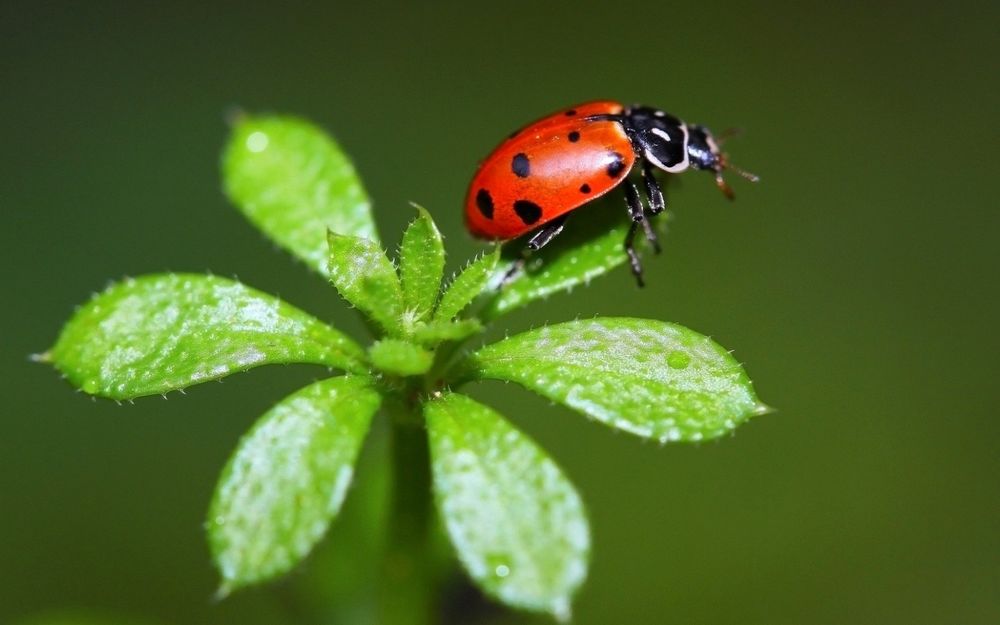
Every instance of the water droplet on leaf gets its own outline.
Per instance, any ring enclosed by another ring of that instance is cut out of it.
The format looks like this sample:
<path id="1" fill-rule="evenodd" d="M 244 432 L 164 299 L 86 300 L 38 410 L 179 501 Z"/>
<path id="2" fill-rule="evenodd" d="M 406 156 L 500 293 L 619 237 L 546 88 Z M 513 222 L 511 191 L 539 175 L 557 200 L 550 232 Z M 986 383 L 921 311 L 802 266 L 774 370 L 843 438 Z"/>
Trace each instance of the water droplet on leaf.
<path id="1" fill-rule="evenodd" d="M 673 351 L 668 355 L 667 364 L 674 369 L 685 369 L 690 363 L 690 357 L 687 353 L 680 351 Z"/>
<path id="2" fill-rule="evenodd" d="M 255 131 L 248 136 L 246 140 L 246 146 L 249 151 L 256 153 L 261 152 L 267 148 L 269 141 L 268 136 L 263 132 L 259 131 Z"/>

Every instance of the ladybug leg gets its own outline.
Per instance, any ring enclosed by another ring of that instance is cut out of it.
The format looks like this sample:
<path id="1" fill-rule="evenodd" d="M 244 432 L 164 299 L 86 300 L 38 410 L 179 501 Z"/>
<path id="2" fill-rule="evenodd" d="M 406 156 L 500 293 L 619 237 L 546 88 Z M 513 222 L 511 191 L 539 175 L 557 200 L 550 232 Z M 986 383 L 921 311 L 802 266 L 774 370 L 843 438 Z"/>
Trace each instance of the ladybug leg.
<path id="1" fill-rule="evenodd" d="M 643 159 L 641 172 L 645 184 L 645 188 L 651 214 L 655 216 L 663 212 L 666 208 L 665 199 L 660 186 L 655 176 L 653 167 L 649 161 Z"/>
<path id="2" fill-rule="evenodd" d="M 634 182 L 626 178 L 622 183 L 624 189 L 629 216 L 632 221 L 637 224 L 645 219 L 645 212 L 640 197 L 638 189 Z"/>
<path id="3" fill-rule="evenodd" d="M 512 264 L 510 268 L 505 274 L 500 284 L 501 287 L 511 281 L 515 275 L 522 271 L 531 253 L 540 249 L 552 241 L 557 235 L 561 233 L 569 215 L 568 213 L 553 220 L 546 224 L 534 235 L 530 239 L 520 258 Z"/>
<path id="4" fill-rule="evenodd" d="M 645 235 L 652 247 L 655 254 L 660 254 L 662 250 L 656 233 L 649 218 L 644 217 L 641 223 L 643 227 Z"/>
<path id="5" fill-rule="evenodd" d="M 637 252 L 634 246 L 634 238 L 638 228 L 638 222 L 632 222 L 625 239 L 624 246 L 629 259 L 630 267 L 638 285 L 641 289 L 644 285 L 642 274 L 643 269 Z"/>
<path id="6" fill-rule="evenodd" d="M 660 186 L 655 177 L 652 165 L 643 158 L 641 172 L 644 183 L 648 206 L 649 206 L 649 214 L 653 216 L 660 214 L 665 210 L 665 200 Z M 660 254 L 662 250 L 657 236 L 650 220 L 645 218 L 642 223 L 644 228 L 646 238 L 652 246 L 655 254 Z"/>
<path id="7" fill-rule="evenodd" d="M 623 184 L 629 215 L 632 221 L 624 241 L 624 248 L 628 256 L 631 270 L 639 287 L 643 287 L 642 268 L 638 253 L 634 246 L 634 239 L 640 223 L 645 225 L 646 219 L 637 187 L 632 181 L 625 179 Z"/>
<path id="8" fill-rule="evenodd" d="M 504 275 L 497 288 L 498 290 L 512 281 L 516 275 L 520 273 L 526 264 L 526 257 L 522 255 L 522 256 L 512 263 L 512 265 Z"/>
<path id="9" fill-rule="evenodd" d="M 565 223 L 569 213 L 567 213 L 551 221 L 541 228 L 528 242 L 527 247 L 527 251 L 537 251 L 546 245 L 558 235 L 562 232 Z"/>

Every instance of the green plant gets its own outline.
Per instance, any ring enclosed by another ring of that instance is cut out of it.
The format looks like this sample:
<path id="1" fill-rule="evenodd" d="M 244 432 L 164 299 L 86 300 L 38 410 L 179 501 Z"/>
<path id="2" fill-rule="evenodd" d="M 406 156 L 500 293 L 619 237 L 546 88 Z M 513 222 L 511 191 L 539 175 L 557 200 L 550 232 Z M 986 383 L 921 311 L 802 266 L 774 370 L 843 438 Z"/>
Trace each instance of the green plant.
<path id="1" fill-rule="evenodd" d="M 222 474 L 208 514 L 207 529 L 214 559 L 222 577 L 221 594 L 282 575 L 303 559 L 326 532 L 344 500 L 359 451 L 379 407 L 391 418 L 395 484 L 388 557 L 409 561 L 395 588 L 407 597 L 384 622 L 427 622 L 435 599 L 427 493 L 432 479 L 438 514 L 467 573 L 479 588 L 506 605 L 568 617 L 571 597 L 586 575 L 590 542 L 587 519 L 579 494 L 548 455 L 495 411 L 458 391 L 466 383 L 487 379 L 511 381 L 617 429 L 660 442 L 708 440 L 719 436 L 766 409 L 756 398 L 746 374 L 728 352 L 704 336 L 672 323 L 630 318 L 585 319 L 541 327 L 469 351 L 466 343 L 501 314 L 609 271 L 626 261 L 620 245 L 626 224 L 602 224 L 567 235 L 564 245 L 543 251 L 541 267 L 498 289 L 509 264 L 494 247 L 472 261 L 442 288 L 446 252 L 431 216 L 421 207 L 403 235 L 397 267 L 382 250 L 365 193 L 351 165 L 332 140 L 311 124 L 294 118 L 243 116 L 237 120 L 222 162 L 227 195 L 257 227 L 330 281 L 343 298 L 366 316 L 376 340 L 366 349 L 329 325 L 276 298 L 224 277 L 184 274 L 149 275 L 118 282 L 78 309 L 51 350 L 38 356 L 87 393 L 119 400 L 164 393 L 268 363 L 313 363 L 343 372 L 309 385 L 274 405 L 243 438 Z"/>

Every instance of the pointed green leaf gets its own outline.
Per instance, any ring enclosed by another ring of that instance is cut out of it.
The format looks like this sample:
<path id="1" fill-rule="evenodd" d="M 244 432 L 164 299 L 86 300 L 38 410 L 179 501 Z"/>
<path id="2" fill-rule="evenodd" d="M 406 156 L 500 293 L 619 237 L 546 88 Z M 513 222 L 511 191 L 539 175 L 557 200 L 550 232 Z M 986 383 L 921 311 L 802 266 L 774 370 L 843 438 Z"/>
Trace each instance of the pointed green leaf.
<path id="1" fill-rule="evenodd" d="M 404 232 L 400 253 L 400 273 L 406 310 L 415 311 L 415 319 L 424 319 L 430 316 L 439 294 L 444 269 L 445 252 L 441 236 L 428 211 L 417 205 L 418 215 Z"/>
<path id="2" fill-rule="evenodd" d="M 725 350 L 707 337 L 679 325 L 657 321 L 627 318 L 606 318 L 569 322 L 525 332 L 478 350 L 464 365 L 464 375 L 473 378 L 488 378 L 512 381 L 618 429 L 661 441 L 695 441 L 717 437 L 730 431 L 749 418 L 768 410 L 758 401 L 748 377 L 738 362 Z"/>
<path id="3" fill-rule="evenodd" d="M 329 246 L 329 278 L 343 298 L 377 322 L 389 334 L 399 334 L 401 330 L 401 318 L 403 311 L 402 291 L 395 268 L 380 246 L 370 239 L 336 234 L 331 231 L 328 236 Z"/>
<path id="4" fill-rule="evenodd" d="M 291 117 L 241 115 L 236 120 L 223 157 L 223 175 L 227 195 L 251 222 L 274 241 L 307 263 L 314 270 L 326 276 L 327 260 L 326 229 L 342 234 L 378 240 L 368 198 L 352 164 L 332 139 L 320 129 L 304 120 Z"/>
<path id="5" fill-rule="evenodd" d="M 223 578 L 222 595 L 237 588 L 269 579 L 286 572 L 303 559 L 322 536 L 339 510 L 351 481 L 355 461 L 374 413 L 380 404 L 380 396 L 365 377 L 338 377 L 316 382 L 285 398 L 262 416 L 242 440 L 223 472 L 217 486 L 206 524 L 214 560 Z"/>
<path id="6" fill-rule="evenodd" d="M 364 351 L 344 335 L 306 313 L 274 297 L 225 278 L 193 274 L 162 274 L 145 276 L 117 283 L 78 309 L 64 328 L 55 346 L 39 359 L 52 362 L 73 384 L 88 393 L 116 399 L 124 399 L 167 392 L 265 364 L 286 363 L 313 363 L 353 371 L 364 371 Z"/>
<path id="7" fill-rule="evenodd" d="M 589 552 L 589 528 L 581 499 L 567 478 L 543 450 L 494 411 L 462 394 L 446 394 L 428 402 L 424 408 L 430 440 L 435 494 L 442 519 L 462 563 L 480 588 L 508 605 L 552 613 L 561 619 L 569 617 L 570 597 L 586 577 Z"/>
<path id="8" fill-rule="evenodd" d="M 422 374 L 429 370 L 433 362 L 434 353 L 406 341 L 391 339 L 385 339 L 376 342 L 369 348 L 369 356 L 373 365 L 386 373 L 403 376 L 410 376 Z"/>
<path id="9" fill-rule="evenodd" d="M 567 223 L 564 233 L 543 249 L 532 254 L 524 273 L 502 286 L 496 296 L 484 309 L 481 316 L 485 319 L 492 319 L 536 300 L 546 298 L 555 293 L 571 290 L 575 286 L 588 284 L 590 280 L 625 264 L 627 260 L 623 245 L 630 222 L 623 218 L 624 208 L 618 211 L 601 201 L 602 212 L 585 207 L 580 215 L 574 214 Z M 498 265 L 491 283 L 497 284 L 511 267 L 512 259 Z M 636 244 L 641 250 L 645 245 L 641 233 L 636 239 Z M 515 247 L 508 253 L 514 256 L 520 253 L 520 249 Z"/>
<path id="10" fill-rule="evenodd" d="M 499 260 L 499 247 L 495 247 L 471 262 L 452 280 L 442 296 L 434 316 L 435 320 L 450 320 L 460 313 L 479 295 L 483 292 L 489 283 Z"/>
<path id="11" fill-rule="evenodd" d="M 462 340 L 482 331 L 483 325 L 476 319 L 469 318 L 452 321 L 438 320 L 422 325 L 418 325 L 414 330 L 412 335 L 415 340 L 426 345 L 434 345 L 441 342 Z"/>

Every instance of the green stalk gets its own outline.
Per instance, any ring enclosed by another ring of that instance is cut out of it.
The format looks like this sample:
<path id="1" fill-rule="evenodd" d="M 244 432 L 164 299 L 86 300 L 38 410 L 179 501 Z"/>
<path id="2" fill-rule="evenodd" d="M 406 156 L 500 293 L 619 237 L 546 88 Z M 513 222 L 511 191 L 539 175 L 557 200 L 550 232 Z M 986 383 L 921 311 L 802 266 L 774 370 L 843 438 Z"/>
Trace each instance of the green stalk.
<path id="1" fill-rule="evenodd" d="M 432 559 L 430 536 L 432 516 L 430 462 L 427 440 L 416 406 L 387 401 L 387 408 L 392 418 L 391 445 L 392 478 L 387 547 L 379 596 L 380 622 L 404 625 L 429 625 L 437 621 L 439 594 L 431 563 Z"/>

